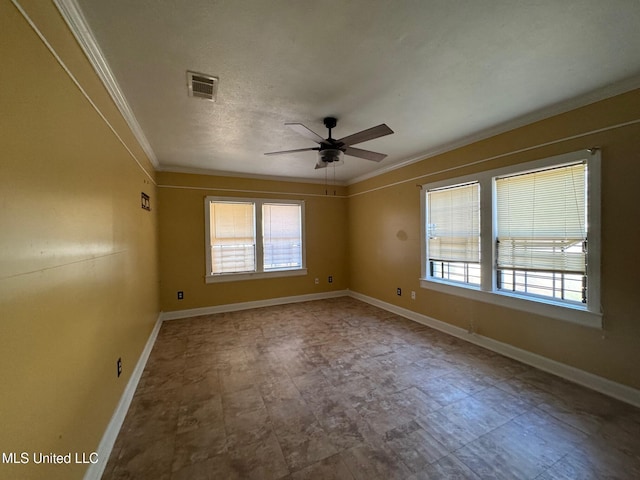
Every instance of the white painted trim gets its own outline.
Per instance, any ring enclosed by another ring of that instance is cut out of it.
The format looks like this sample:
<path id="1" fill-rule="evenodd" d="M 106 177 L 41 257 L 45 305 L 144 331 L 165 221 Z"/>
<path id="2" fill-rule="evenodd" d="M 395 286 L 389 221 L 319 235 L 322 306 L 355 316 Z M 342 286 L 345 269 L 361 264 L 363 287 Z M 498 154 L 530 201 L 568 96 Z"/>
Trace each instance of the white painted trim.
<path id="1" fill-rule="evenodd" d="M 464 329 L 410 310 L 400 307 L 354 291 L 349 291 L 349 296 L 443 332 L 493 351 L 539 369 L 558 376 L 585 387 L 599 392 L 640 408 L 640 390 L 627 386 L 562 363 L 496 340 L 478 334 L 472 333 Z"/>
<path id="2" fill-rule="evenodd" d="M 344 199 L 348 197 L 345 195 L 332 195 L 308 193 L 296 192 L 268 191 L 258 190 L 236 189 L 213 187 L 184 186 L 174 185 L 166 185 L 158 185 L 158 188 L 171 188 L 175 189 L 198 190 L 213 192 L 223 192 L 260 194 L 267 195 L 283 195 L 302 196 L 311 197 L 334 198 L 339 198 Z"/>
<path id="3" fill-rule="evenodd" d="M 307 268 L 298 268 L 296 269 L 287 269 L 256 272 L 236 273 L 218 274 L 205 276 L 205 281 L 207 284 L 243 281 L 270 278 L 277 278 L 299 276 L 306 276 L 308 273 Z M 206 265 L 210 265 L 210 260 L 208 260 Z M 207 249 L 207 253 L 211 250 Z"/>
<path id="4" fill-rule="evenodd" d="M 89 466 L 83 480 L 99 480 L 103 473 L 142 374 L 160 329 L 162 322 L 177 319 L 279 305 L 348 296 L 467 341 L 579 384 L 640 408 L 640 390 L 635 389 L 550 359 L 466 330 L 413 311 L 349 290 L 333 291 L 284 297 L 168 312 L 161 312 L 134 369 L 117 407 L 98 446 L 98 462 Z"/>
<path id="5" fill-rule="evenodd" d="M 589 93 L 551 106 L 511 120 L 460 139 L 426 151 L 421 154 L 353 178 L 346 181 L 347 185 L 353 185 L 361 182 L 422 161 L 493 137 L 531 124 L 540 121 L 619 95 L 632 91 L 640 87 L 640 74 Z"/>
<path id="6" fill-rule="evenodd" d="M 85 18 L 80 8 L 75 0 L 52 0 L 71 31 L 120 112 L 129 126 L 144 152 L 156 168 L 160 165 L 154 152 L 130 107 L 97 42 L 91 31 Z"/>
<path id="7" fill-rule="evenodd" d="M 640 121 L 640 118 L 626 122 L 562 138 L 512 151 L 507 152 L 459 165 L 457 165 L 410 178 L 386 184 L 359 192 L 348 194 L 349 198 L 370 193 L 403 184 L 422 180 L 427 178 L 445 173 L 452 172 L 475 165 L 481 164 L 505 157 L 522 153 L 580 138 L 582 138 L 604 132 L 638 124 Z M 425 158 L 423 159 L 431 158 L 431 156 Z M 353 186 L 353 183 L 348 184 Z"/>
<path id="8" fill-rule="evenodd" d="M 115 443 L 129 408 L 139 382 L 159 332 L 162 323 L 161 314 L 160 314 L 150 334 L 128 382 L 118 404 L 97 448 L 98 459 L 97 463 L 90 465 L 84 476 L 84 480 L 100 480 L 105 469 Z"/>
<path id="9" fill-rule="evenodd" d="M 338 186 L 347 186 L 346 182 L 337 180 L 328 185 L 325 178 L 316 178 L 294 177 L 273 175 L 245 173 L 193 167 L 183 167 L 172 165 L 163 165 L 156 169 L 160 172 L 191 174 L 213 176 L 230 177 L 248 179 L 254 179 L 268 181 L 309 184 L 320 185 L 329 187 Z"/>
<path id="10" fill-rule="evenodd" d="M 214 306 L 197 308 L 177 311 L 161 312 L 160 317 L 162 321 L 180 319 L 229 312 L 279 305 L 304 302 L 325 299 L 349 296 L 349 290 L 337 290 L 317 293 L 267 299 Z"/>
<path id="11" fill-rule="evenodd" d="M 348 290 L 335 291 L 278 298 L 201 308 L 170 312 L 161 312 L 149 336 L 117 406 L 97 448 L 98 462 L 90 465 L 84 475 L 84 480 L 100 480 L 103 474 L 117 438 L 131 403 L 141 377 L 160 330 L 163 321 L 219 313 L 235 311 L 277 305 L 348 296 Z"/>
<path id="12" fill-rule="evenodd" d="M 14 5 L 49 51 L 74 84 L 111 131 L 143 172 L 150 180 L 156 186 L 156 182 L 153 177 L 145 168 L 121 137 L 79 82 L 37 26 L 22 7 L 17 0 L 11 0 Z"/>
<path id="13" fill-rule="evenodd" d="M 392 164 L 344 181 L 336 182 L 340 186 L 357 184 L 361 182 L 433 157 L 557 115 L 634 90 L 640 85 L 640 76 L 637 75 L 585 94 L 530 113 L 457 140 L 426 151 L 419 155 Z M 160 164 L 151 146 L 131 109 L 96 40 L 76 0 L 52 0 L 57 8 L 121 113 L 144 151 L 156 169 L 160 169 Z M 262 178 L 257 175 L 239 172 L 219 172 L 209 171 L 214 175 L 225 175 L 243 178 Z M 189 172 L 197 169 L 167 165 L 162 167 L 162 171 L 175 172 Z M 322 183 L 322 179 L 298 179 L 303 182 Z M 288 182 L 287 176 L 281 179 Z"/>
<path id="14" fill-rule="evenodd" d="M 528 312 L 593 328 L 603 329 L 603 313 L 601 309 L 599 284 L 600 263 L 600 153 L 598 148 L 591 150 L 581 150 L 523 163 L 421 185 L 421 230 L 422 234 L 421 255 L 421 287 L 453 295 L 461 296 L 518 310 Z M 496 263 L 495 248 L 497 231 L 495 226 L 497 221 L 496 179 L 503 176 L 524 173 L 541 169 L 574 164 L 580 162 L 585 162 L 590 173 L 588 177 L 588 207 L 589 243 L 588 262 L 589 300 L 587 305 L 564 303 L 547 298 L 498 290 L 496 286 Z M 474 181 L 479 183 L 482 199 L 480 206 L 482 219 L 481 224 L 481 264 L 483 273 L 480 287 L 431 278 L 426 269 L 427 261 L 427 245 L 424 225 L 427 220 L 427 204 L 425 192 L 435 189 L 469 183 Z"/>
<path id="15" fill-rule="evenodd" d="M 420 282 L 420 287 L 439 292 L 471 299 L 512 309 L 572 323 L 585 327 L 597 329 L 603 329 L 603 314 L 589 311 L 576 305 L 553 303 L 551 299 L 539 299 L 526 296 L 518 296 L 514 294 L 505 294 L 498 291 L 485 291 L 461 284 L 457 285 L 443 281 L 433 281 L 422 278 Z"/>
<path id="16" fill-rule="evenodd" d="M 215 283 L 248 280 L 263 278 L 270 278 L 307 275 L 306 260 L 306 238 L 305 215 L 306 204 L 304 200 L 287 200 L 268 198 L 254 198 L 207 196 L 204 200 L 205 224 L 205 242 L 206 248 L 205 283 Z M 239 202 L 253 205 L 254 239 L 255 246 L 254 272 L 214 274 L 212 270 L 212 258 L 211 203 L 237 203 Z M 263 239 L 263 209 L 265 204 L 295 205 L 299 207 L 300 213 L 301 257 L 301 265 L 297 268 L 285 268 L 278 270 L 264 270 L 264 242 L 256 239 Z"/>
<path id="17" fill-rule="evenodd" d="M 271 306 L 348 296 L 467 341 L 579 384 L 640 408 L 640 390 L 635 389 L 604 378 L 481 335 L 471 333 L 464 329 L 410 310 L 349 290 L 334 291 L 245 302 L 177 311 L 161 312 L 134 369 L 117 407 L 98 446 L 98 462 L 89 466 L 83 480 L 99 480 L 103 473 L 142 374 L 160 329 L 162 322 L 171 320 Z"/>

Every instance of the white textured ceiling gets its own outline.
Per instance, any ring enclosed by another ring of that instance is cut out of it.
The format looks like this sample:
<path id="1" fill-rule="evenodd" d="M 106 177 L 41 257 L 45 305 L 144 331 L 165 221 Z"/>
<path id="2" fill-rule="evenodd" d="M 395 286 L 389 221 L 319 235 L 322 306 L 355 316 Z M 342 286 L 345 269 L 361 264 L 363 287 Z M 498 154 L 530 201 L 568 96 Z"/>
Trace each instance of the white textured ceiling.
<path id="1" fill-rule="evenodd" d="M 282 1 L 260 0 L 77 0 L 88 26 L 151 147 L 161 170 L 199 169 L 214 172 L 324 180 L 325 170 L 314 170 L 315 152 L 265 157 L 264 152 L 316 146 L 313 142 L 284 127 L 284 122 L 300 122 L 326 138 L 323 116 L 337 116 L 339 125 L 333 131 L 335 139 L 386 122 L 396 133 L 355 146 L 389 154 L 380 164 L 347 156 L 344 165 L 335 168 L 336 181 L 346 182 L 534 120 L 640 86 L 640 0 L 426 0 L 404 1 L 352 0 Z M 220 77 L 217 103 L 188 97 L 186 83 L 187 69 Z"/>

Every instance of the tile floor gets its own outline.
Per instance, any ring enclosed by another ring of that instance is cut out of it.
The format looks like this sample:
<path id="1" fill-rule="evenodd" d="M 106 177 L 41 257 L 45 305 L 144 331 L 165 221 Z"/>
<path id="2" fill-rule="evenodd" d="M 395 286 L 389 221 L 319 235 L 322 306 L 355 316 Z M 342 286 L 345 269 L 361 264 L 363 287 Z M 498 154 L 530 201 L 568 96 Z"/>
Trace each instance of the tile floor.
<path id="1" fill-rule="evenodd" d="M 540 479 L 640 479 L 640 410 L 478 347 L 351 298 L 342 298 L 272 307 L 166 322 L 162 327 L 102 479 L 170 480 L 223 479 Z"/>

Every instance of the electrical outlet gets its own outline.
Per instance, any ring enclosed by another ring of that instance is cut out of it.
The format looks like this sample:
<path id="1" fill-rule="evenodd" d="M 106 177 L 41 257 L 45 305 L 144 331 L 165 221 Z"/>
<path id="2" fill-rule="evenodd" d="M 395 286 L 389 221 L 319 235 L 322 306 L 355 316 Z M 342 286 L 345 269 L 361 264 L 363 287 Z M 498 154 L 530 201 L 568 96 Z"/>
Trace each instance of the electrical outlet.
<path id="1" fill-rule="evenodd" d="M 414 300 L 416 299 L 416 293 L 415 291 L 411 291 L 411 299 Z"/>
<path id="2" fill-rule="evenodd" d="M 319 283 L 319 278 L 315 278 L 314 282 L 317 286 Z"/>
<path id="3" fill-rule="evenodd" d="M 183 291 L 179 291 L 178 290 L 177 295 L 178 300 L 182 300 L 184 298 L 184 294 Z"/>
<path id="4" fill-rule="evenodd" d="M 397 295 L 400 296 L 402 295 L 402 291 L 400 287 L 398 287 L 397 290 Z"/>
<path id="5" fill-rule="evenodd" d="M 328 278 L 328 283 L 332 283 L 333 282 L 333 278 L 334 277 L 330 276 Z"/>
<path id="6" fill-rule="evenodd" d="M 117 377 L 121 377 L 120 376 L 122 372 L 122 359 L 120 358 L 118 358 L 117 363 Z"/>

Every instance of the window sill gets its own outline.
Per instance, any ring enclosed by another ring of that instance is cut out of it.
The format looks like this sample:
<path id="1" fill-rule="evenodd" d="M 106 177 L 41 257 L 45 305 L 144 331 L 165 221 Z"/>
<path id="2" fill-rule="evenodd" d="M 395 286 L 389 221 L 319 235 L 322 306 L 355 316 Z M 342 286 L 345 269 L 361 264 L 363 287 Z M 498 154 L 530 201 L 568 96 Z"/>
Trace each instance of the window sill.
<path id="1" fill-rule="evenodd" d="M 301 269 L 285 270 L 276 270 L 265 272 L 258 272 L 236 273 L 212 275 L 206 275 L 205 280 L 206 284 L 251 280 L 258 279 L 273 278 L 297 276 L 302 276 L 307 275 L 307 271 L 306 267 Z"/>
<path id="2" fill-rule="evenodd" d="M 494 292 L 488 292 L 472 287 L 420 279 L 420 284 L 422 288 L 471 299 L 500 306 L 573 323 L 591 328 L 602 329 L 603 314 L 589 311 L 579 306 L 563 305 L 535 300 L 523 297 Z"/>

